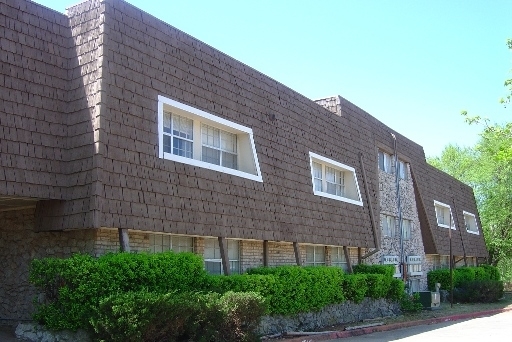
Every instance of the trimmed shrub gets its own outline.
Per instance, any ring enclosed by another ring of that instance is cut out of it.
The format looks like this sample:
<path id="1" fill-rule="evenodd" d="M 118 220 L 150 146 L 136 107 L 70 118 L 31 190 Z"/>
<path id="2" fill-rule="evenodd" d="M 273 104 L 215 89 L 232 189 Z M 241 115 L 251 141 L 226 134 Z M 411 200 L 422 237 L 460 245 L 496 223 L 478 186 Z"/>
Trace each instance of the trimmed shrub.
<path id="1" fill-rule="evenodd" d="M 427 273 L 427 281 L 428 289 L 431 291 L 435 291 L 435 286 L 436 282 L 441 284 L 441 289 L 445 290 L 450 291 L 451 287 L 450 276 L 450 270 L 448 269 L 437 269 L 439 270 L 434 270 Z"/>
<path id="2" fill-rule="evenodd" d="M 490 265 L 480 265 L 479 267 L 483 269 L 487 274 L 489 280 L 501 281 L 501 277 L 498 268 Z"/>
<path id="3" fill-rule="evenodd" d="M 420 301 L 419 294 L 417 293 L 410 295 L 404 292 L 400 301 L 400 307 L 403 312 L 407 312 L 412 313 L 421 311 L 423 308 L 423 306 Z"/>
<path id="4" fill-rule="evenodd" d="M 482 267 L 475 267 L 474 270 L 475 276 L 474 280 L 490 280 L 490 276 L 488 272 Z"/>
<path id="5" fill-rule="evenodd" d="M 141 291 L 113 295 L 102 300 L 97 310 L 97 315 L 91 320 L 97 339 L 111 341 L 185 341 L 189 340 L 198 341 L 257 341 L 257 336 L 255 331 L 265 310 L 263 298 L 254 292 L 240 293 L 229 292 L 221 296 L 217 294 L 181 293 L 160 294 Z"/>
<path id="6" fill-rule="evenodd" d="M 281 314 L 285 315 L 303 312 L 318 310 L 329 304 L 340 303 L 344 301 L 344 297 L 341 285 L 343 281 L 343 272 L 340 268 L 332 267 L 309 267 L 287 266 L 280 266 L 274 268 L 262 267 L 249 270 L 247 274 L 251 277 L 255 275 L 266 276 L 272 275 L 275 280 L 275 285 L 272 289 L 268 289 L 262 295 L 268 298 L 269 311 L 273 314 Z"/>
<path id="7" fill-rule="evenodd" d="M 203 261 L 200 257 L 191 253 L 167 253 L 151 254 L 142 253 L 138 254 L 122 253 L 108 254 L 97 259 L 87 255 L 78 254 L 66 259 L 47 258 L 33 261 L 31 265 L 30 276 L 31 282 L 45 294 L 45 302 L 37 305 L 34 317 L 37 321 L 54 330 L 85 328 L 88 324 L 89 318 L 95 314 L 95 310 L 99 305 L 101 299 L 108 297 L 115 293 L 145 290 L 158 293 L 193 291 L 201 290 L 207 283 L 208 276 L 203 267 Z"/>
<path id="8" fill-rule="evenodd" d="M 476 281 L 471 281 L 461 284 L 461 286 L 454 289 L 453 297 L 455 302 L 470 303 L 480 302 L 483 303 L 495 302 L 502 298 L 504 286 L 502 281 L 490 280 L 474 280 Z"/>
<path id="9" fill-rule="evenodd" d="M 343 279 L 343 291 L 347 300 L 350 300 L 356 303 L 360 303 L 366 295 L 368 291 L 366 276 L 367 278 L 367 274 L 353 274 L 351 275 L 346 275 Z"/>
<path id="10" fill-rule="evenodd" d="M 374 265 L 358 264 L 353 267 L 353 273 L 356 274 L 380 274 L 390 278 L 392 278 L 394 274 L 395 270 L 395 269 L 394 265 L 380 265 L 376 264 Z"/>
<path id="11" fill-rule="evenodd" d="M 366 296 L 375 299 L 381 298 L 385 298 L 389 290 L 390 285 L 392 278 L 386 276 L 381 274 L 366 274 L 367 291 Z"/>
<path id="12" fill-rule="evenodd" d="M 454 270 L 453 275 L 453 281 L 454 287 L 458 287 L 465 283 L 470 282 L 475 280 L 475 276 L 474 267 L 461 267 L 463 268 L 458 268 Z"/>
<path id="13" fill-rule="evenodd" d="M 386 296 L 389 300 L 397 302 L 401 300 L 403 295 L 405 291 L 405 286 L 404 282 L 400 279 L 396 278 L 392 278 L 390 282 L 389 289 Z"/>

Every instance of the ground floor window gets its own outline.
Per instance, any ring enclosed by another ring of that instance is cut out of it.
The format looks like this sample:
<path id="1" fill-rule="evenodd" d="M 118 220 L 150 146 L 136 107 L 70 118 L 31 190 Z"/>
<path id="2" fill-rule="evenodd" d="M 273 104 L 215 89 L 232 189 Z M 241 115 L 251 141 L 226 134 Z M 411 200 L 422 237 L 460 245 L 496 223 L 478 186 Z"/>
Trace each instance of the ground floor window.
<path id="1" fill-rule="evenodd" d="M 192 237 L 164 234 L 151 233 L 149 236 L 149 250 L 154 253 L 163 252 L 171 250 L 175 252 L 194 252 L 193 243 L 193 239 Z"/>
<path id="2" fill-rule="evenodd" d="M 219 275 L 223 274 L 222 258 L 221 257 L 220 246 L 217 238 L 205 238 L 204 241 L 204 255 L 205 269 L 211 274 Z M 228 255 L 229 264 L 230 272 L 233 274 L 240 273 L 240 264 L 239 241 L 237 240 L 226 239 L 226 247 Z"/>
<path id="3" fill-rule="evenodd" d="M 332 266 L 336 266 L 341 268 L 346 272 L 348 272 L 348 263 L 344 252 L 343 247 L 334 247 L 332 248 L 331 257 L 331 264 Z"/>
<path id="4" fill-rule="evenodd" d="M 306 245 L 306 260 L 305 265 L 308 266 L 325 266 L 325 248 L 324 246 L 320 246 Z"/>

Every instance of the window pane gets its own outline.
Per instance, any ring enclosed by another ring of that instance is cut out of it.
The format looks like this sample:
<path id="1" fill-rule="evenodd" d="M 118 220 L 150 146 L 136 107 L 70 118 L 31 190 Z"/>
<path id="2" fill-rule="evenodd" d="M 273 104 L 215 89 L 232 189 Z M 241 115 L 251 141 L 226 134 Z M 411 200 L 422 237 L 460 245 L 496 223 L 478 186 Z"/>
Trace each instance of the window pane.
<path id="1" fill-rule="evenodd" d="M 214 149 L 209 147 L 203 146 L 202 149 L 202 161 L 207 162 L 213 164 L 220 165 L 220 150 Z"/>
<path id="2" fill-rule="evenodd" d="M 188 141 L 175 137 L 173 139 L 173 145 L 174 143 L 173 150 L 173 154 L 189 158 L 192 158 L 192 142 Z"/>
<path id="3" fill-rule="evenodd" d="M 231 261 L 229 262 L 230 266 L 230 271 L 232 274 L 236 274 L 240 273 L 240 269 L 239 265 L 240 265 L 239 261 Z"/>
<path id="4" fill-rule="evenodd" d="M 314 189 L 316 191 L 322 191 L 322 168 L 321 164 L 314 162 L 311 164 L 313 165 Z"/>
<path id="5" fill-rule="evenodd" d="M 171 113 L 167 112 L 164 112 L 163 121 L 163 128 L 165 133 L 172 133 L 171 128 Z"/>
<path id="6" fill-rule="evenodd" d="M 222 152 L 222 166 L 227 167 L 233 169 L 237 169 L 237 155 L 235 154 L 230 153 L 226 152 Z"/>
<path id="7" fill-rule="evenodd" d="M 326 166 L 325 168 L 326 170 L 326 181 L 328 182 L 335 183 L 336 181 L 335 177 L 336 177 L 335 169 Z"/>
<path id="8" fill-rule="evenodd" d="M 307 263 L 311 263 L 314 262 L 314 247 L 309 245 L 306 245 L 306 261 Z"/>
<path id="9" fill-rule="evenodd" d="M 228 152 L 235 153 L 237 152 L 237 142 L 236 135 L 228 132 L 222 131 L 221 132 L 221 149 Z"/>
<path id="10" fill-rule="evenodd" d="M 202 127 L 202 145 L 204 146 L 208 146 L 218 148 L 220 148 L 220 130 L 211 126 L 210 126 L 203 124 Z"/>
<path id="11" fill-rule="evenodd" d="M 385 171 L 384 159 L 384 155 L 383 152 L 379 151 L 378 154 L 378 161 L 379 169 L 383 171 Z"/>
<path id="12" fill-rule="evenodd" d="M 163 138 L 163 151 L 167 153 L 171 153 L 171 148 L 172 150 L 171 143 L 171 136 L 165 135 L 164 133 Z"/>
<path id="13" fill-rule="evenodd" d="M 183 138 L 190 140 L 193 140 L 193 120 L 177 115 L 173 115 L 172 117 L 173 129 L 172 135 Z"/>
<path id="14" fill-rule="evenodd" d="M 213 261 L 205 260 L 205 268 L 207 272 L 213 275 L 221 275 L 222 273 L 222 265 L 221 261 Z"/>
<path id="15" fill-rule="evenodd" d="M 315 262 L 318 263 L 325 263 L 325 247 L 321 246 L 315 246 Z"/>
<path id="16" fill-rule="evenodd" d="M 389 154 L 385 153 L 384 154 L 384 171 L 388 173 L 391 173 L 391 156 Z"/>
<path id="17" fill-rule="evenodd" d="M 231 260 L 238 260 L 239 258 L 239 241 L 237 240 L 225 240 L 227 241 L 228 255 L 228 259 Z"/>

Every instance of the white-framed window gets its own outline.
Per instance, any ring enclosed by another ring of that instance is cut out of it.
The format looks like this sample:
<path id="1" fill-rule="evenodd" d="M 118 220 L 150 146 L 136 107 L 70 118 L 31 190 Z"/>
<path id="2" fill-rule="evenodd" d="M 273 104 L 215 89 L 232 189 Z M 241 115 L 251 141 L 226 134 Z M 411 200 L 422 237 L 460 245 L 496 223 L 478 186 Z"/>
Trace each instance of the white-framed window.
<path id="1" fill-rule="evenodd" d="M 451 207 L 448 205 L 434 200 L 434 204 L 435 208 L 437 223 L 440 227 L 455 229 L 455 225 L 453 220 L 453 216 L 451 211 Z M 451 225 L 450 222 L 450 216 L 451 218 Z"/>
<path id="2" fill-rule="evenodd" d="M 314 195 L 316 195 L 342 201 L 361 206 L 363 206 L 356 174 L 354 168 L 319 155 L 310 151 L 310 162 L 313 190 Z"/>
<path id="3" fill-rule="evenodd" d="M 205 268 L 210 274 L 219 275 L 223 274 L 222 257 L 221 258 L 220 246 L 217 238 L 204 238 L 204 258 Z M 227 248 L 230 271 L 233 274 L 240 273 L 240 265 L 239 242 L 238 240 L 226 239 Z"/>
<path id="4" fill-rule="evenodd" d="M 382 258 L 382 264 L 387 265 L 394 265 L 395 269 L 395 272 L 393 276 L 399 278 L 402 276 L 401 274 L 399 257 L 397 256 L 385 255 Z"/>
<path id="5" fill-rule="evenodd" d="M 175 235 L 155 233 L 149 233 L 149 251 L 155 253 L 163 252 L 171 250 L 175 252 L 194 252 L 193 241 L 193 237 Z"/>
<path id="6" fill-rule="evenodd" d="M 342 268 L 346 273 L 348 270 L 348 263 L 344 252 L 343 247 L 332 247 L 331 250 L 331 265 L 334 266 Z"/>
<path id="7" fill-rule="evenodd" d="M 475 215 L 471 213 L 464 211 L 463 212 L 466 230 L 469 233 L 479 235 L 479 231 Z"/>
<path id="8" fill-rule="evenodd" d="M 306 245 L 306 256 L 305 265 L 308 266 L 325 266 L 325 246 L 313 245 Z"/>
<path id="9" fill-rule="evenodd" d="M 421 256 L 407 256 L 406 259 L 407 268 L 407 272 L 409 276 L 419 276 L 423 275 L 422 268 L 422 260 Z"/>
<path id="10" fill-rule="evenodd" d="M 395 237 L 397 232 L 396 223 L 395 217 L 388 215 L 382 214 L 380 215 L 381 227 L 383 235 L 383 236 L 388 237 Z"/>
<path id="11" fill-rule="evenodd" d="M 408 178 L 408 164 L 405 162 L 401 160 L 399 160 L 399 177 L 400 179 L 407 180 Z"/>
<path id="12" fill-rule="evenodd" d="M 378 155 L 378 161 L 379 169 L 387 173 L 392 173 L 392 155 L 389 154 L 383 151 L 379 150 Z"/>
<path id="13" fill-rule="evenodd" d="M 403 240 L 410 240 L 411 236 L 411 233 L 412 221 L 407 219 L 402 219 L 402 236 Z"/>
<path id="14" fill-rule="evenodd" d="M 230 174 L 261 182 L 262 178 L 257 155 L 255 148 L 252 129 L 227 120 L 195 108 L 158 95 L 158 122 L 159 144 L 159 157 L 162 158 Z"/>

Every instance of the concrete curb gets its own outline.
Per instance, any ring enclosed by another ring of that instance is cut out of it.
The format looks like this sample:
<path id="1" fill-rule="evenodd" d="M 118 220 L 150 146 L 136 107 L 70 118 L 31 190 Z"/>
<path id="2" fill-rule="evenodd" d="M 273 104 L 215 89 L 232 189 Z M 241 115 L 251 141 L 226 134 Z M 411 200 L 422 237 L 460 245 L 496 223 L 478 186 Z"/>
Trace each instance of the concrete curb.
<path id="1" fill-rule="evenodd" d="M 492 315 L 508 311 L 512 311 L 512 308 L 506 308 L 502 309 L 498 309 L 461 314 L 430 319 L 402 322 L 385 325 L 370 327 L 347 331 L 341 331 L 331 332 L 320 335 L 313 335 L 287 339 L 286 342 L 306 342 L 325 341 L 335 339 L 357 336 L 378 332 L 394 330 L 416 326 L 421 325 L 427 325 L 440 323 L 444 322 L 475 318 Z"/>

